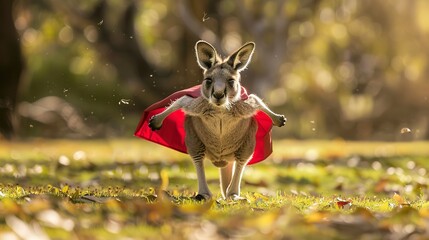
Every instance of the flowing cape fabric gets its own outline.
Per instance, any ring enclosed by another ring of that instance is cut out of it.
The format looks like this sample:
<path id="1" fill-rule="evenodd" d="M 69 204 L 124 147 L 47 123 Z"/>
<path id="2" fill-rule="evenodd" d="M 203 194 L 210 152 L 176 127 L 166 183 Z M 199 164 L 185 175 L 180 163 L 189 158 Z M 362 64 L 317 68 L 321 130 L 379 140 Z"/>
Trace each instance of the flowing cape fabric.
<path id="1" fill-rule="evenodd" d="M 153 131 L 149 128 L 148 123 L 151 117 L 161 112 L 175 100 L 185 95 L 195 98 L 201 96 L 201 84 L 193 87 L 176 92 L 164 99 L 148 107 L 144 112 L 135 132 L 135 136 L 142 138 L 178 151 L 185 153 L 187 153 L 187 149 L 185 143 L 185 132 L 184 125 L 185 115 L 182 110 L 178 110 L 169 115 L 164 121 L 160 130 Z M 256 135 L 256 144 L 253 156 L 252 157 L 248 164 L 253 164 L 261 161 L 267 158 L 272 152 L 271 130 L 272 126 L 272 121 L 268 115 L 261 111 L 258 111 L 254 117 L 258 125 L 258 129 Z M 241 99 L 245 101 L 248 97 L 246 89 L 242 88 Z"/>

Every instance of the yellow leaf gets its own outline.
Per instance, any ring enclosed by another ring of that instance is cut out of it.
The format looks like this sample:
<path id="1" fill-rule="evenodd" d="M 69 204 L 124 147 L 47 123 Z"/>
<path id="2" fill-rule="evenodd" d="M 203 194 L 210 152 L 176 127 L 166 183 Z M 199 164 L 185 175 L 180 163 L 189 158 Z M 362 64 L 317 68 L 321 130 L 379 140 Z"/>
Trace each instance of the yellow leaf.
<path id="1" fill-rule="evenodd" d="M 69 189 L 69 185 L 67 184 L 63 186 L 61 190 L 63 193 L 67 194 Z"/>
<path id="2" fill-rule="evenodd" d="M 256 192 L 254 194 L 255 199 L 269 200 L 269 197 L 266 196 L 260 193 Z"/>
<path id="3" fill-rule="evenodd" d="M 24 188 L 20 187 L 22 186 L 17 185 L 15 189 L 16 193 L 16 194 L 25 195 L 26 194 Z"/>
<path id="4" fill-rule="evenodd" d="M 360 216 L 366 219 L 366 220 L 370 220 L 375 218 L 373 214 L 367 209 L 362 207 L 357 207 L 355 211 L 352 213 L 355 215 Z"/>
<path id="5" fill-rule="evenodd" d="M 112 198 L 110 198 L 105 201 L 105 206 L 111 211 L 122 211 L 121 202 L 116 199 Z"/>
<path id="6" fill-rule="evenodd" d="M 263 232 L 267 232 L 272 229 L 275 225 L 274 223 L 279 219 L 280 213 L 279 211 L 272 211 L 270 212 L 266 212 L 261 215 L 255 217 L 246 221 L 246 225 L 254 228 L 258 228 L 262 230 Z"/>
<path id="7" fill-rule="evenodd" d="M 400 205 L 409 205 L 409 204 L 403 197 L 396 193 L 394 193 L 393 198 L 399 206 Z"/>
<path id="8" fill-rule="evenodd" d="M 429 208 L 423 208 L 419 210 L 419 213 L 421 217 L 428 218 L 429 216 Z"/>
<path id="9" fill-rule="evenodd" d="M 9 198 L 4 198 L 0 203 L 0 214 L 3 215 L 16 214 L 22 211 L 20 206 L 13 200 Z"/>

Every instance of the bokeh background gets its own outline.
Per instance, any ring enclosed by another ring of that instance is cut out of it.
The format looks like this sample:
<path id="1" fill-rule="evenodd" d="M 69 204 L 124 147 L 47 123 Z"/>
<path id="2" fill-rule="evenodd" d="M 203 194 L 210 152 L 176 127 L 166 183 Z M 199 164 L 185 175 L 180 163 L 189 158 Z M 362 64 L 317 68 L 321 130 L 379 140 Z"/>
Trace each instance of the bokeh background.
<path id="1" fill-rule="evenodd" d="M 242 84 L 251 92 L 258 94 L 277 112 L 285 114 L 289 120 L 285 128 L 275 129 L 274 136 L 280 138 L 316 139 L 379 140 L 402 141 L 429 139 L 429 45 L 429 0 L 284 0 L 265 1 L 237 0 L 203 1 L 199 0 L 135 0 L 131 1 L 109 0 L 43 0 L 39 1 L 21 0 L 1 0 L 0 5 L 0 138 L 50 137 L 55 138 L 82 138 L 131 137 L 145 107 L 177 90 L 199 84 L 203 76 L 195 60 L 194 45 L 201 38 L 213 44 L 224 57 L 247 41 L 255 41 L 256 49 L 252 62 L 242 76 Z"/>

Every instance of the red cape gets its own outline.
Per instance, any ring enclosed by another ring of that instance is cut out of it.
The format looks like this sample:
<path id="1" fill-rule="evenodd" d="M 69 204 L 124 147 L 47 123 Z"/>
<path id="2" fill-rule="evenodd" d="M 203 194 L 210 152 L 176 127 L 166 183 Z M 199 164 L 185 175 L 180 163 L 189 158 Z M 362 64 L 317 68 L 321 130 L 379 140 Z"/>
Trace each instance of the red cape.
<path id="1" fill-rule="evenodd" d="M 182 110 L 178 110 L 169 115 L 164 121 L 160 130 L 152 131 L 147 124 L 152 116 L 161 112 L 175 100 L 185 95 L 196 98 L 202 95 L 200 91 L 201 85 L 198 85 L 193 87 L 176 92 L 164 99 L 152 105 L 145 110 L 135 132 L 135 136 L 148 140 L 184 153 L 187 153 L 187 149 L 184 141 L 185 137 L 184 121 L 185 115 Z M 254 117 L 258 124 L 258 129 L 256 135 L 256 144 L 253 156 L 248 165 L 253 164 L 261 161 L 267 158 L 272 152 L 271 129 L 273 124 L 271 118 L 262 111 L 258 111 Z M 241 99 L 244 100 L 248 98 L 247 91 L 242 87 Z"/>

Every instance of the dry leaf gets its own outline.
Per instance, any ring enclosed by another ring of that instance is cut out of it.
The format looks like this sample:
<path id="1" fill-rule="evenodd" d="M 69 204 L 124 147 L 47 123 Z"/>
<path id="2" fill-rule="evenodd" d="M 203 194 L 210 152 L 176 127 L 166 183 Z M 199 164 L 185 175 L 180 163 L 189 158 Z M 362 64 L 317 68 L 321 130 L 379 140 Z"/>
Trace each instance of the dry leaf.
<path id="1" fill-rule="evenodd" d="M 350 198 L 346 200 L 340 198 L 336 198 L 335 202 L 337 207 L 340 209 L 344 209 L 347 210 L 351 208 L 352 204 L 352 200 Z"/>
<path id="2" fill-rule="evenodd" d="M 392 197 L 398 205 L 399 207 L 410 206 L 410 203 L 403 198 L 403 197 L 396 193 L 394 193 L 393 197 Z"/>

